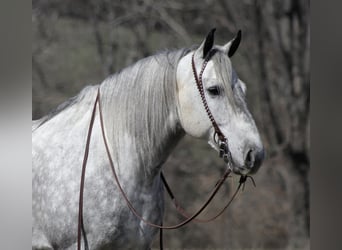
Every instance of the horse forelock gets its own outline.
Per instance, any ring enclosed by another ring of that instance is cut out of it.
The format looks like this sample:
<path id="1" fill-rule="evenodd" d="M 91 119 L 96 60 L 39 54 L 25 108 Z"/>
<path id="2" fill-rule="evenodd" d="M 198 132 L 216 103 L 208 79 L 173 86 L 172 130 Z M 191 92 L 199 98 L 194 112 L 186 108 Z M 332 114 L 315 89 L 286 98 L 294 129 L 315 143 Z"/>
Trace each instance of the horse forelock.
<path id="1" fill-rule="evenodd" d="M 215 70 L 216 74 L 219 79 L 219 84 L 221 84 L 228 98 L 229 105 L 234 109 L 236 105 L 234 101 L 233 90 L 232 90 L 234 86 L 233 77 L 233 70 L 232 66 L 231 61 L 227 55 L 223 52 L 221 51 L 217 51 L 217 53 L 215 53 L 211 59 L 214 63 Z"/>

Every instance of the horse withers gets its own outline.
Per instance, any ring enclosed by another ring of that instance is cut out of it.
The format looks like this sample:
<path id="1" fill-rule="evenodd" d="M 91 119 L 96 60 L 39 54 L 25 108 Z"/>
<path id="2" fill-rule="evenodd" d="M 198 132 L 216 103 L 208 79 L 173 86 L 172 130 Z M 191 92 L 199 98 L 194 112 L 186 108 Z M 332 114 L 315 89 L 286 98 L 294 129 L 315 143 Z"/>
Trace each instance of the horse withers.
<path id="1" fill-rule="evenodd" d="M 101 93 L 101 103 L 105 133 L 113 163 L 122 187 L 135 209 L 147 220 L 161 225 L 164 211 L 163 190 L 160 174 L 162 165 L 179 140 L 186 134 L 207 140 L 214 149 L 221 150 L 215 136 L 216 131 L 208 115 L 208 108 L 218 128 L 226 138 L 231 158 L 230 163 L 235 174 L 246 175 L 256 173 L 264 157 L 263 146 L 255 123 L 245 103 L 246 85 L 238 77 L 232 66 L 230 58 L 238 48 L 240 37 L 233 39 L 223 46 L 214 45 L 212 31 L 198 48 L 163 52 L 143 59 L 104 80 L 100 85 L 88 86 L 77 95 L 61 105 L 55 110 L 39 120 L 33 121 L 32 132 L 32 214 L 33 218 L 32 233 L 32 249 L 75 249 L 77 244 L 78 211 L 81 173 L 88 128 L 92 110 L 98 91 Z M 83 225 L 89 249 L 149 249 L 156 234 L 157 230 L 137 218 L 128 208 L 113 178 L 102 136 L 98 106 L 95 111 L 94 126 L 90 138 L 88 162 L 84 187 Z M 203 68 L 201 75 L 202 93 L 208 106 L 204 108 L 194 75 L 194 69 L 199 71 Z"/>

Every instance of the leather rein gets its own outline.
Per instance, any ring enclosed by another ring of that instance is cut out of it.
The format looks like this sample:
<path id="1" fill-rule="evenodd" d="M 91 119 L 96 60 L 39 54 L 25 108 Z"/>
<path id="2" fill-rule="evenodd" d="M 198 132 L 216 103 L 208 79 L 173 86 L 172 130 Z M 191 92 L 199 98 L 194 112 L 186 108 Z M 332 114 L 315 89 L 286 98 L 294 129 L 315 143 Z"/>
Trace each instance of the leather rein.
<path id="1" fill-rule="evenodd" d="M 226 205 L 222 208 L 218 214 L 208 219 L 198 219 L 196 218 L 209 204 L 232 171 L 232 161 L 231 154 L 228 147 L 228 141 L 217 124 L 210 110 L 205 97 L 203 84 L 202 80 L 202 76 L 210 57 L 206 58 L 203 63 L 200 73 L 198 75 L 197 73 L 194 60 L 194 53 L 192 56 L 192 68 L 197 88 L 200 94 L 203 105 L 215 131 L 214 134 L 214 141 L 219 145 L 219 156 L 227 163 L 227 167 L 221 178 L 217 181 L 215 186 L 208 198 L 204 203 L 194 214 L 190 215 L 183 209 L 177 201 L 175 196 L 171 190 L 162 172 L 160 174 L 161 179 L 176 209 L 185 219 L 181 222 L 177 224 L 168 226 L 160 225 L 151 222 L 142 217 L 142 215 L 136 210 L 127 196 L 121 185 L 117 174 L 114 165 L 106 137 L 104 125 L 100 95 L 100 88 L 98 88 L 97 95 L 94 104 L 89 125 L 82 168 L 79 197 L 78 222 L 77 243 L 77 249 L 81 250 L 81 239 L 83 233 L 85 249 L 88 249 L 88 244 L 83 222 L 83 199 L 85 176 L 87 162 L 89 153 L 90 141 L 95 118 L 97 104 L 98 105 L 101 129 L 102 135 L 111 169 L 117 186 L 131 212 L 140 220 L 151 227 L 160 228 L 160 249 L 163 249 L 162 232 L 163 229 L 177 229 L 187 224 L 192 221 L 203 223 L 206 223 L 214 220 L 221 215 L 232 202 L 236 196 L 242 184 L 244 184 L 246 180 L 248 176 L 241 176 L 238 187 Z M 255 186 L 253 179 L 252 180 Z"/>

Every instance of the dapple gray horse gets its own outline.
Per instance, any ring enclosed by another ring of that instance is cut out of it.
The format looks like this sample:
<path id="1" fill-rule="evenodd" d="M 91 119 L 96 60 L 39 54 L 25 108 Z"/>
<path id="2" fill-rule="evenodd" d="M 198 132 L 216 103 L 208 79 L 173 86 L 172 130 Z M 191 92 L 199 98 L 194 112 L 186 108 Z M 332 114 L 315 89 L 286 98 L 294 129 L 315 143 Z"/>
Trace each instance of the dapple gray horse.
<path id="1" fill-rule="evenodd" d="M 264 156 L 263 146 L 255 123 L 247 108 L 245 99 L 246 87 L 233 70 L 230 58 L 240 43 L 233 39 L 224 46 L 213 45 L 213 37 L 208 36 L 198 48 L 163 52 L 143 59 L 104 80 L 100 85 L 87 87 L 76 96 L 61 105 L 54 111 L 39 120 L 33 121 L 32 132 L 32 214 L 33 218 L 32 249 L 76 249 L 77 235 L 79 193 L 82 162 L 92 108 L 99 88 L 106 135 L 116 171 L 125 192 L 135 208 L 145 219 L 156 224 L 161 224 L 163 216 L 163 188 L 160 176 L 161 167 L 174 147 L 185 134 L 204 139 L 218 151 L 218 146 L 213 136 L 214 130 L 203 107 L 193 74 L 191 58 L 194 54 L 195 67 L 200 70 L 207 54 L 213 54 L 203 73 L 203 86 L 208 105 L 220 129 L 228 139 L 234 173 L 244 175 L 255 173 L 258 169 Z M 149 249 L 158 229 L 149 226 L 134 216 L 127 206 L 113 178 L 102 137 L 98 110 L 97 108 L 90 145 L 89 158 L 85 178 L 83 215 L 85 230 L 90 249 Z"/>

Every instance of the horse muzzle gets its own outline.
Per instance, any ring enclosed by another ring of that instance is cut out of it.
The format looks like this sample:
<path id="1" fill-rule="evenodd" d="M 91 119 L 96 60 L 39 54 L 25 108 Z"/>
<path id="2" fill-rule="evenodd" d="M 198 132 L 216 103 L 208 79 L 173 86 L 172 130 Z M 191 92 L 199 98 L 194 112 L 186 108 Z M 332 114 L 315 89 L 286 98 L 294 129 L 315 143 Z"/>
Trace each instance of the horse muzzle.
<path id="1" fill-rule="evenodd" d="M 233 173 L 241 175 L 254 174 L 258 171 L 265 157 L 265 151 L 262 147 L 261 149 L 249 149 L 246 154 L 245 158 L 244 165 L 240 167 L 239 165 L 233 164 Z"/>

